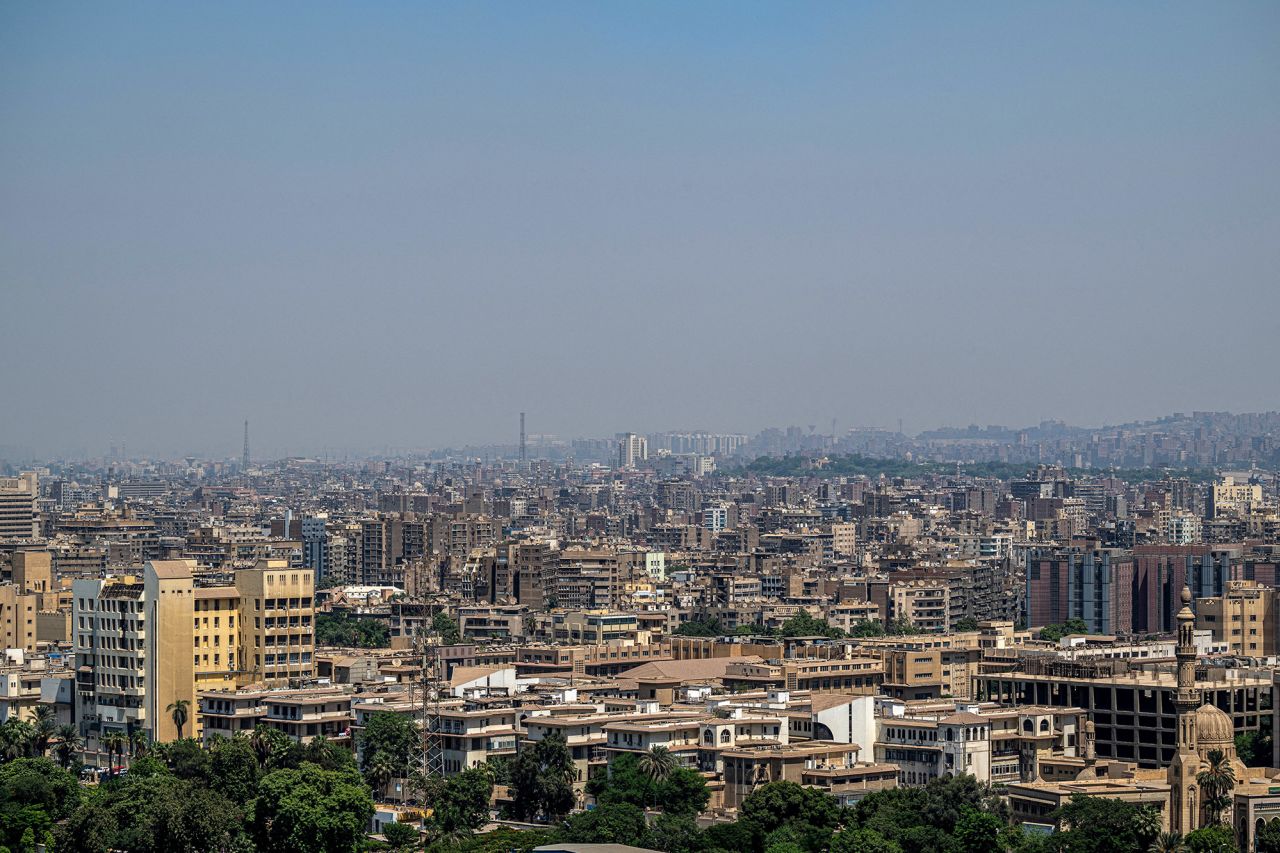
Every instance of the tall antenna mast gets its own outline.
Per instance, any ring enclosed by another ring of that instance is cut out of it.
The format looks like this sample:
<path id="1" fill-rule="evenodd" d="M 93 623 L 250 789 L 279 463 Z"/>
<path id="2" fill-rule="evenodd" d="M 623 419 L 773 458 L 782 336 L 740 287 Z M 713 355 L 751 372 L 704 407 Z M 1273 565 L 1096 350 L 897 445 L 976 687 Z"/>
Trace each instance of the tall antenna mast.
<path id="1" fill-rule="evenodd" d="M 525 417 L 525 412 L 520 412 L 520 460 L 522 464 L 527 462 L 527 447 L 526 440 Z"/>
<path id="2" fill-rule="evenodd" d="M 250 463 L 249 425 L 248 420 L 244 421 L 244 438 L 242 464 L 242 474 L 247 477 Z"/>

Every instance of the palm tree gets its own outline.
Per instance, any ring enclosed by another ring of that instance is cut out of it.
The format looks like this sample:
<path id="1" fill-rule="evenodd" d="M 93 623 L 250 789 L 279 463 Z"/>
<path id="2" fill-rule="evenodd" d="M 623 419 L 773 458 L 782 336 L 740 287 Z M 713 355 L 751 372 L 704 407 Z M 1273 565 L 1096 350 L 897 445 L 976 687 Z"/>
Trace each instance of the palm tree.
<path id="1" fill-rule="evenodd" d="M 264 767 L 270 757 L 272 749 L 272 744 L 266 727 L 259 725 L 254 728 L 248 738 L 250 745 L 258 759 L 259 765 Z"/>
<path id="2" fill-rule="evenodd" d="M 1147 806 L 1139 809 L 1134 818 L 1135 833 L 1138 839 L 1140 847 L 1153 843 L 1160 835 L 1163 829 L 1161 813 L 1153 807 Z"/>
<path id="3" fill-rule="evenodd" d="M 70 765 L 72 759 L 79 750 L 82 744 L 82 740 L 75 726 L 70 724 L 59 726 L 57 733 L 58 741 L 55 750 L 59 763 L 63 769 L 67 769 Z"/>
<path id="4" fill-rule="evenodd" d="M 365 775 L 368 782 L 373 789 L 375 793 L 379 793 L 385 798 L 386 790 L 395 774 L 395 761 L 387 752 L 381 751 L 376 754 L 365 769 Z"/>
<path id="5" fill-rule="evenodd" d="M 42 757 L 47 753 L 50 742 L 57 729 L 56 711 L 52 705 L 38 704 L 33 710 L 32 721 L 34 729 L 34 744 L 37 754 Z"/>
<path id="6" fill-rule="evenodd" d="M 1148 848 L 1146 853 L 1186 853 L 1187 848 L 1180 833 L 1176 832 L 1160 832 Z"/>
<path id="7" fill-rule="evenodd" d="M 1214 749 L 1207 753 L 1205 768 L 1197 774 L 1197 781 L 1203 792 L 1203 802 L 1210 826 L 1222 823 L 1222 817 L 1231 805 L 1230 791 L 1234 788 L 1235 780 L 1234 769 L 1223 751 Z"/>
<path id="8" fill-rule="evenodd" d="M 640 755 L 637 761 L 637 766 L 641 774 L 653 783 L 652 793 L 653 799 L 653 805 L 657 805 L 658 796 L 657 785 L 670 777 L 678 765 L 675 757 L 667 747 L 662 745 L 656 745 Z"/>
<path id="9" fill-rule="evenodd" d="M 665 781 L 677 767 L 676 759 L 667 746 L 655 745 L 648 751 L 641 754 L 638 760 L 638 768 L 642 774 L 655 783 Z"/>
<path id="10" fill-rule="evenodd" d="M 135 729 L 128 734 L 128 742 L 130 757 L 131 759 L 137 757 L 146 755 L 148 750 L 149 742 L 149 738 L 145 730 L 139 729 Z"/>
<path id="11" fill-rule="evenodd" d="M 189 712 L 190 700 L 184 699 L 178 699 L 169 704 L 166 710 L 172 715 L 172 719 L 177 731 L 177 736 L 180 741 L 183 737 L 183 730 L 189 718 Z"/>
<path id="12" fill-rule="evenodd" d="M 113 731 L 102 737 L 102 744 L 106 749 L 108 757 L 108 767 L 110 775 L 116 775 L 116 769 L 115 756 L 118 754 L 123 758 L 127 741 L 124 735 L 118 732 Z"/>
<path id="13" fill-rule="evenodd" d="M 15 718 L 11 718 L 0 725 L 0 756 L 5 760 L 11 760 L 27 757 L 31 752 L 35 735 L 35 730 L 31 723 Z"/>

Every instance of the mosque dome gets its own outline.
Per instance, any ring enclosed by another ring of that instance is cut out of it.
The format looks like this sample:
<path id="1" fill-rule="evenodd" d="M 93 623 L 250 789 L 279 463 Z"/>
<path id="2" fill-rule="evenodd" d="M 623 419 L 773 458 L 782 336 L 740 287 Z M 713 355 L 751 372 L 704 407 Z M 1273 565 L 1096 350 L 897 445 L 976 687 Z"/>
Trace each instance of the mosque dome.
<path id="1" fill-rule="evenodd" d="M 1206 703 L 1196 710 L 1196 738 L 1198 747 L 1202 750 L 1206 749 L 1234 747 L 1234 725 L 1230 716 L 1215 706 Z"/>

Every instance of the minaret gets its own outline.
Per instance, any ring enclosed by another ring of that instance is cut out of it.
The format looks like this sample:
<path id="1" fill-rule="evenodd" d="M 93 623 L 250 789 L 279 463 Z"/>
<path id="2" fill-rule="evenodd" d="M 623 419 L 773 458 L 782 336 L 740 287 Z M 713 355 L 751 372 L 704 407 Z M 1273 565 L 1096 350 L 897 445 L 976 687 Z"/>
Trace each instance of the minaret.
<path id="1" fill-rule="evenodd" d="M 1197 829 L 1199 824 L 1199 799 L 1196 779 L 1201 763 L 1197 747 L 1196 716 L 1201 699 L 1195 688 L 1195 672 L 1197 655 L 1194 643 L 1194 614 L 1190 607 L 1192 599 L 1189 588 L 1184 586 L 1181 595 L 1182 607 L 1176 616 L 1177 626 L 1177 691 L 1175 697 L 1175 706 L 1177 714 L 1177 743 L 1175 757 L 1169 769 L 1169 781 L 1171 789 L 1170 830 L 1185 835 Z"/>

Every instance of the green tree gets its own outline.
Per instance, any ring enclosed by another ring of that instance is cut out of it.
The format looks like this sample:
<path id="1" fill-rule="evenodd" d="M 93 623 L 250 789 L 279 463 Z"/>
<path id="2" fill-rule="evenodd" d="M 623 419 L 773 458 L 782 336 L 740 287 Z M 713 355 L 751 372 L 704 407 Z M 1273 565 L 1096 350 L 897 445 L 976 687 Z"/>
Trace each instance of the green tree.
<path id="1" fill-rule="evenodd" d="M 432 841 L 457 840 L 468 837 L 485 824 L 490 819 L 490 804 L 493 786 L 492 777 L 487 767 L 474 767 L 442 780 L 437 777 L 420 780 L 416 785 L 423 794 L 423 803 L 433 811 L 425 828 Z"/>
<path id="2" fill-rule="evenodd" d="M 1180 833 L 1168 831 L 1170 832 L 1160 832 L 1146 849 L 1147 853 L 1186 853 L 1186 845 Z"/>
<path id="3" fill-rule="evenodd" d="M 412 848 L 419 841 L 420 833 L 417 827 L 407 823 L 394 822 L 383 826 L 383 835 L 393 850 L 404 850 Z"/>
<path id="4" fill-rule="evenodd" d="M 411 757 L 421 743 L 421 734 L 418 724 L 409 716 L 392 712 L 382 711 L 370 716 L 359 738 L 361 753 L 361 768 L 372 785 L 374 780 L 369 774 L 373 774 L 380 778 L 380 784 L 374 786 L 376 790 L 382 790 L 394 778 L 407 778 L 410 774 Z"/>
<path id="5" fill-rule="evenodd" d="M 554 820 L 568 813 L 574 806 L 573 784 L 576 779 L 576 769 L 563 735 L 552 733 L 531 745 L 522 748 L 512 763 L 510 788 L 513 800 L 511 811 L 519 820 L 530 820 L 541 816 Z"/>
<path id="6" fill-rule="evenodd" d="M 281 731 L 271 727 L 259 725 L 254 728 L 248 737 L 248 742 L 258 761 L 260 769 L 266 772 L 282 769 L 296 769 L 300 764 L 302 750 L 300 746 Z"/>
<path id="7" fill-rule="evenodd" d="M 209 750 L 209 783 L 211 788 L 235 803 L 248 803 L 256 794 L 259 772 L 257 757 L 246 737 L 237 736 L 229 739 L 222 739 L 213 743 Z"/>
<path id="8" fill-rule="evenodd" d="M 432 853 L 530 853 L 534 848 L 553 842 L 555 838 L 552 830 L 517 830 L 506 826 L 487 833 L 453 841 L 429 843 L 426 849 Z"/>
<path id="9" fill-rule="evenodd" d="M 1234 740 L 1237 756 L 1247 767 L 1269 766 L 1271 759 L 1271 739 L 1269 733 L 1262 733 L 1255 731 L 1248 731 L 1236 735 Z"/>
<path id="10" fill-rule="evenodd" d="M 903 617 L 895 617 L 889 624 L 886 629 L 887 633 L 892 636 L 908 636 L 922 633 L 910 620 Z"/>
<path id="11" fill-rule="evenodd" d="M 977 619 L 970 617 L 965 617 L 956 621 L 952 626 L 952 630 L 959 632 L 968 632 L 978 630 L 979 624 Z"/>
<path id="12" fill-rule="evenodd" d="M 1188 834 L 1185 838 L 1185 846 L 1188 853 L 1236 853 L 1237 849 L 1234 833 L 1229 827 L 1221 825 L 1211 825 L 1196 830 Z"/>
<path id="13" fill-rule="evenodd" d="M 964 809 L 955 824 L 954 836 L 961 853 L 987 853 L 999 849 L 999 838 L 1005 823 L 992 814 L 969 807 Z"/>
<path id="14" fill-rule="evenodd" d="M 32 724 L 33 728 L 33 743 L 35 754 L 40 757 L 44 757 L 48 751 L 50 743 L 57 731 L 56 710 L 52 705 L 44 704 L 37 704 L 33 710 Z"/>
<path id="15" fill-rule="evenodd" d="M 665 780 L 678 766 L 674 755 L 667 746 L 655 745 L 648 751 L 642 754 L 638 760 L 638 768 L 642 774 L 655 783 Z"/>
<path id="16" fill-rule="evenodd" d="M 177 739 L 181 740 L 183 737 L 183 730 L 189 719 L 190 704 L 190 700 L 184 699 L 178 699 L 168 705 L 166 710 L 171 716 L 171 718 L 177 731 Z"/>
<path id="17" fill-rule="evenodd" d="M 371 759 L 366 762 L 363 773 L 365 780 L 372 790 L 375 798 L 386 797 L 392 780 L 399 775 L 396 761 L 388 752 L 378 752 L 373 754 Z"/>
<path id="18" fill-rule="evenodd" d="M 34 837 L 42 837 L 51 830 L 54 824 L 71 814 L 79 804 L 82 790 L 71 774 L 44 758 L 14 759 L 0 767 L 0 843 L 16 849 L 30 849 L 22 846 L 24 833 L 31 832 Z"/>
<path id="19" fill-rule="evenodd" d="M 1257 853 L 1280 853 L 1280 818 L 1273 818 L 1255 832 L 1255 842 Z"/>
<path id="20" fill-rule="evenodd" d="M 390 646 L 390 631 L 387 622 L 377 618 L 361 617 L 353 617 L 347 614 L 320 613 L 316 615 L 315 626 L 315 634 L 316 644 L 320 646 L 362 648 L 385 648 Z"/>
<path id="21" fill-rule="evenodd" d="M 577 813 L 568 819 L 560 833 L 565 841 L 576 843 L 611 844 L 621 844 L 644 847 L 647 843 L 647 830 L 644 813 L 640 808 L 628 803 L 610 803 L 591 810 Z"/>
<path id="22" fill-rule="evenodd" d="M 720 620 L 716 618 L 704 620 L 700 619 L 690 620 L 678 626 L 673 633 L 678 636 L 707 637 L 716 637 L 723 636 L 726 632 Z"/>
<path id="23" fill-rule="evenodd" d="M 849 632 L 849 637 L 862 638 L 879 637 L 885 635 L 885 630 L 884 626 L 881 622 L 874 620 L 861 620 L 852 626 Z"/>
<path id="24" fill-rule="evenodd" d="M 706 809 L 710 796 L 704 777 L 692 768 L 678 767 L 664 779 L 657 783 L 655 791 L 655 801 L 657 808 L 670 815 L 696 815 Z"/>
<path id="25" fill-rule="evenodd" d="M 693 816 L 686 814 L 670 814 L 664 813 L 654 820 L 648 831 L 648 843 L 652 848 L 670 853 L 700 853 L 703 849 L 702 835 Z"/>
<path id="26" fill-rule="evenodd" d="M 123 758 L 127 742 L 125 735 L 119 732 L 110 732 L 101 737 L 101 742 L 107 753 L 109 774 L 115 775 L 117 768 L 115 761 L 116 756 Z"/>
<path id="27" fill-rule="evenodd" d="M 1203 794 L 1203 803 L 1207 812 L 1209 823 L 1215 825 L 1221 823 L 1223 814 L 1231 805 L 1230 793 L 1236 783 L 1234 770 L 1228 758 L 1222 750 L 1210 750 L 1206 756 L 1206 767 L 1197 774 L 1197 780 Z M 1190 847 L 1191 841 L 1189 836 L 1187 842 Z"/>
<path id="28" fill-rule="evenodd" d="M 297 769 L 276 770 L 261 779 L 257 798 L 252 803 L 248 830 L 259 853 L 348 853 L 359 845 L 374 811 L 369 791 L 356 770 L 326 771 L 311 764 L 303 764 Z"/>
<path id="29" fill-rule="evenodd" d="M 10 761 L 31 756 L 34 750 L 35 730 L 33 724 L 15 717 L 11 717 L 0 725 L 0 759 Z"/>
<path id="30" fill-rule="evenodd" d="M 443 643 L 447 645 L 457 644 L 462 639 L 458 623 L 444 612 L 438 612 L 432 617 L 432 630 L 439 634 Z"/>
<path id="31" fill-rule="evenodd" d="M 842 637 L 845 633 L 838 628 L 832 626 L 824 620 L 815 618 L 807 611 L 802 609 L 783 623 L 780 633 L 782 637 L 805 637 L 820 636 L 830 638 Z"/>
<path id="32" fill-rule="evenodd" d="M 1088 633 L 1088 625 L 1081 618 L 1072 618 L 1061 624 L 1052 624 L 1044 626 L 1040 629 L 1040 639 L 1050 642 L 1057 642 L 1067 635 Z"/>
<path id="33" fill-rule="evenodd" d="M 202 853 L 228 850 L 240 835 L 243 817 L 239 808 L 220 795 L 195 782 L 184 781 L 166 773 L 129 776 L 100 787 L 56 832 L 58 853 L 99 853 L 104 850 L 126 850 L 132 853 Z"/>
<path id="34" fill-rule="evenodd" d="M 325 770 L 339 770 L 356 767 L 354 756 L 350 749 L 322 735 L 318 735 L 300 749 L 300 760 L 315 764 Z"/>
<path id="35" fill-rule="evenodd" d="M 1120 850 L 1141 850 L 1151 842 L 1139 836 L 1140 806 L 1107 798 L 1073 795 L 1071 801 L 1056 812 L 1055 816 L 1067 830 L 1060 845 L 1061 853 L 1113 853 Z"/>
<path id="36" fill-rule="evenodd" d="M 656 758 L 652 753 L 623 753 L 611 760 L 608 773 L 589 780 L 585 789 L 601 804 L 627 803 L 643 808 L 655 808 L 670 814 L 696 814 L 706 808 L 710 796 L 704 778 L 694 770 L 677 766 L 669 753 L 659 753 Z M 652 766 L 650 762 L 658 761 L 660 765 L 666 765 L 669 757 L 671 766 Z"/>
<path id="37" fill-rule="evenodd" d="M 895 842 L 886 839 L 874 830 L 864 829 L 846 829 L 836 834 L 832 841 L 829 853 L 902 853 L 902 848 Z"/>
<path id="38" fill-rule="evenodd" d="M 199 781 L 208 780 L 210 769 L 210 754 L 201 748 L 200 744 L 193 738 L 182 738 L 169 743 L 164 753 L 167 764 L 175 776 L 181 779 Z"/>
<path id="39" fill-rule="evenodd" d="M 54 751 L 60 765 L 64 770 L 69 767 L 81 748 L 82 740 L 76 727 L 70 724 L 66 724 L 59 727 L 57 731 L 57 741 L 54 747 Z"/>
<path id="40" fill-rule="evenodd" d="M 763 785 L 745 799 L 740 808 L 740 821 L 745 823 L 755 839 L 762 840 L 784 824 L 805 840 L 805 846 L 811 850 L 824 850 L 841 821 L 841 809 L 835 798 L 819 790 L 803 787 L 793 782 L 779 781 Z"/>

